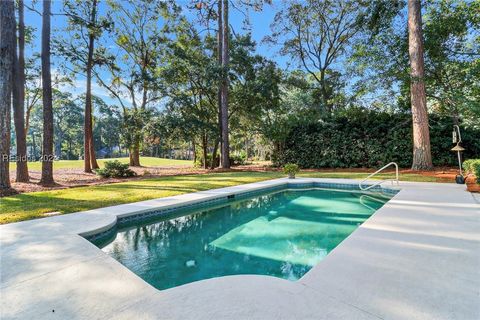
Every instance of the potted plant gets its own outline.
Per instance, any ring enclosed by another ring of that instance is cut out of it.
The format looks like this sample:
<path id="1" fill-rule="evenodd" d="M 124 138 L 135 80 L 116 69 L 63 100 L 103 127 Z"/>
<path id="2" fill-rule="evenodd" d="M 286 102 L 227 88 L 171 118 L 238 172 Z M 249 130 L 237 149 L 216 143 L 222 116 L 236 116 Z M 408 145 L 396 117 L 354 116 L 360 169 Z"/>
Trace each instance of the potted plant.
<path id="1" fill-rule="evenodd" d="M 289 179 L 295 179 L 295 175 L 299 172 L 299 168 L 297 164 L 290 163 L 286 163 L 283 168 L 283 172 L 288 175 Z"/>
<path id="2" fill-rule="evenodd" d="M 480 184 L 480 159 L 470 159 L 464 161 L 462 166 L 466 173 L 465 180 L 468 176 L 472 175 L 476 177 L 476 180 L 477 184 Z"/>

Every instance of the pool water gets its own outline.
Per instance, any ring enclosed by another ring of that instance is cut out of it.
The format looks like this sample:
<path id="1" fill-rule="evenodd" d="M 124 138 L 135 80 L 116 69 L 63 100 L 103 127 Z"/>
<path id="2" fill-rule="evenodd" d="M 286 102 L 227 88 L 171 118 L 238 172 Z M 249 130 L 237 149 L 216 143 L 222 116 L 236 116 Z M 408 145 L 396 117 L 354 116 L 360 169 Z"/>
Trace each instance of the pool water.
<path id="1" fill-rule="evenodd" d="M 110 243 L 97 244 L 104 251 L 127 267 L 150 284 L 159 289 L 165 289 L 200 280 L 227 275 L 246 274 L 256 274 L 273 276 L 290 280 L 297 280 L 322 259 L 388 200 L 385 196 L 366 194 L 354 191 L 323 189 L 287 189 L 236 201 L 232 201 L 200 210 L 193 210 L 144 224 L 130 225 L 118 230 Z"/>

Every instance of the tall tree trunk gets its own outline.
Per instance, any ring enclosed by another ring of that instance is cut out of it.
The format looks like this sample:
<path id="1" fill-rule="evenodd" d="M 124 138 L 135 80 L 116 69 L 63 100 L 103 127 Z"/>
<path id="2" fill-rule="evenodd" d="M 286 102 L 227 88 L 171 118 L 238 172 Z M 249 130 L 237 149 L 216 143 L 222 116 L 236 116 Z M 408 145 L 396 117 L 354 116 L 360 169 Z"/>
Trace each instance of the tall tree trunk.
<path id="1" fill-rule="evenodd" d="M 15 57 L 14 82 L 13 95 L 14 124 L 16 135 L 16 146 L 17 156 L 16 160 L 17 164 L 16 173 L 16 182 L 29 182 L 29 176 L 27 162 L 27 148 L 25 126 L 25 116 L 24 112 L 25 104 L 25 60 L 24 56 L 25 40 L 24 8 L 23 4 L 23 0 L 19 0 L 18 5 L 19 24 L 18 25 L 18 58 Z"/>
<path id="2" fill-rule="evenodd" d="M 223 77 L 224 79 L 223 72 L 223 9 L 222 11 L 223 4 L 222 0 L 218 0 L 217 19 L 218 24 L 217 39 L 217 44 L 218 48 L 217 57 L 218 65 L 221 71 L 219 78 L 218 87 L 218 135 L 220 143 L 220 150 L 223 150 L 222 131 L 222 99 Z M 222 156 L 220 151 L 220 159 L 219 164 L 222 160 Z"/>
<path id="3" fill-rule="evenodd" d="M 92 173 L 90 158 L 90 137 L 88 131 L 88 126 L 89 128 L 88 121 L 89 114 L 86 109 L 85 113 L 84 122 L 84 172 L 88 173 Z"/>
<path id="4" fill-rule="evenodd" d="M 139 143 L 137 142 L 134 147 L 134 166 L 140 167 L 141 166 L 140 161 Z"/>
<path id="5" fill-rule="evenodd" d="M 192 141 L 192 145 L 193 161 L 194 165 L 196 161 L 197 160 L 197 156 L 195 144 L 195 140 L 193 138 Z"/>
<path id="6" fill-rule="evenodd" d="M 53 138 L 54 134 L 52 102 L 52 93 L 50 55 L 50 26 L 51 4 L 51 0 L 44 0 L 43 3 L 42 30 L 42 51 L 41 55 L 42 67 L 42 78 L 43 100 L 43 140 L 42 163 L 42 174 L 40 184 L 45 185 L 50 185 L 54 183 L 53 176 Z"/>
<path id="7" fill-rule="evenodd" d="M 412 170 L 433 170 L 431 154 L 430 140 L 428 122 L 428 115 L 427 110 L 424 77 L 424 61 L 422 28 L 421 9 L 421 0 L 408 0 L 408 19 L 409 41 L 409 53 L 411 69 L 411 103 L 413 123 L 413 155 Z"/>
<path id="8" fill-rule="evenodd" d="M 0 157 L 0 191 L 11 188 L 9 172 L 10 148 L 10 123 L 11 119 L 10 113 L 13 84 L 14 58 L 15 54 L 15 23 L 14 2 L 10 0 L 8 1 L 0 1 Z"/>
<path id="9" fill-rule="evenodd" d="M 84 141 L 84 148 L 85 152 L 84 167 L 84 172 L 90 172 L 94 169 L 98 169 L 99 167 L 95 155 L 95 151 L 93 135 L 92 106 L 92 98 L 91 87 L 92 77 L 93 59 L 95 40 L 95 36 L 93 32 L 89 32 L 89 38 L 88 53 L 86 69 L 87 77 L 86 90 L 85 109 L 84 130 L 85 134 Z M 95 24 L 97 5 L 97 1 L 93 0 L 92 5 L 92 9 L 90 17 L 91 26 Z"/>
<path id="10" fill-rule="evenodd" d="M 100 167 L 99 166 L 96 159 L 94 141 L 93 129 L 92 112 L 90 112 L 90 125 L 89 132 L 90 132 L 89 136 L 90 142 L 89 141 L 90 153 L 90 158 L 91 168 L 93 169 L 97 169 Z"/>
<path id="11" fill-rule="evenodd" d="M 328 85 L 326 80 L 325 78 L 325 74 L 326 70 L 324 69 L 323 68 L 320 72 L 321 90 L 321 97 L 323 105 L 323 106 L 329 115 L 330 114 L 332 113 L 332 105 L 329 103 L 328 98 L 327 85 Z"/>
<path id="12" fill-rule="evenodd" d="M 92 173 L 92 163 L 91 159 L 92 155 L 91 153 L 92 147 L 91 147 L 93 131 L 92 133 L 92 114 L 91 91 L 91 77 L 89 83 L 88 78 L 88 70 L 87 72 L 87 89 L 85 110 L 84 121 L 84 172 L 88 173 Z"/>
<path id="13" fill-rule="evenodd" d="M 222 86 L 221 99 L 221 168 L 230 168 L 229 149 L 229 138 L 228 115 L 228 100 L 229 78 L 229 39 L 228 0 L 223 0 L 223 28 L 222 51 L 223 80 Z"/>
<path id="14" fill-rule="evenodd" d="M 140 157 L 139 152 L 140 144 L 138 140 L 136 140 L 130 150 L 129 155 L 129 165 L 139 167 L 140 165 Z"/>

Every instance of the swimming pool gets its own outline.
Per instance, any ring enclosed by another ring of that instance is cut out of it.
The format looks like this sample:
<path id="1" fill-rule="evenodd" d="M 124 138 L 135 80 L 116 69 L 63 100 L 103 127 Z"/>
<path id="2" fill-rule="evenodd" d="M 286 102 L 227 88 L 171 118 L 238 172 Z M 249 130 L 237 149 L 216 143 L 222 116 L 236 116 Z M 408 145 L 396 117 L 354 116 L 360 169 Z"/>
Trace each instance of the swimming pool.
<path id="1" fill-rule="evenodd" d="M 147 282 L 159 289 L 165 289 L 200 280 L 229 275 L 244 274 L 256 274 L 272 276 L 290 280 L 297 280 L 321 260 L 386 202 L 392 196 L 378 193 L 364 193 L 353 190 L 342 190 L 315 188 L 301 189 L 283 189 L 251 194 L 247 196 L 231 198 L 202 207 L 174 210 L 166 216 L 141 222 L 129 222 L 119 226 L 108 239 L 98 239 L 93 242 L 105 252 L 120 262 Z"/>

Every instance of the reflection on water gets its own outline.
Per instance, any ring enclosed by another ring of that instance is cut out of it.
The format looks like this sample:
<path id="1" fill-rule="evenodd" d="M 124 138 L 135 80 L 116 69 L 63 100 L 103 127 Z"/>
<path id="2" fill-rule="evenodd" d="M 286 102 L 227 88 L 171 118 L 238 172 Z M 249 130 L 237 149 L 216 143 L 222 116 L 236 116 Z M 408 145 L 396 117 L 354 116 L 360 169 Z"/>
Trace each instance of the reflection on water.
<path id="1" fill-rule="evenodd" d="M 362 193 L 317 189 L 307 190 L 286 190 L 226 204 L 201 211 L 191 211 L 186 215 L 142 225 L 131 226 L 118 231 L 114 240 L 102 249 L 158 289 L 164 289 L 199 280 L 226 275 L 243 274 L 258 274 L 269 275 L 291 280 L 297 280 L 322 259 L 376 210 L 384 204 L 388 199 L 381 197 L 361 197 Z"/>

